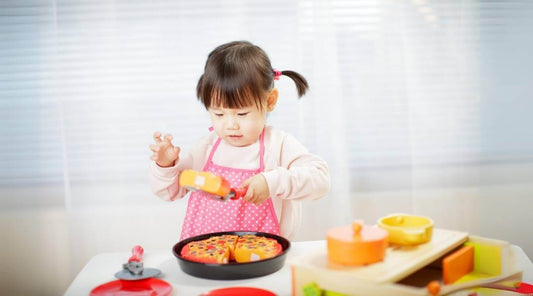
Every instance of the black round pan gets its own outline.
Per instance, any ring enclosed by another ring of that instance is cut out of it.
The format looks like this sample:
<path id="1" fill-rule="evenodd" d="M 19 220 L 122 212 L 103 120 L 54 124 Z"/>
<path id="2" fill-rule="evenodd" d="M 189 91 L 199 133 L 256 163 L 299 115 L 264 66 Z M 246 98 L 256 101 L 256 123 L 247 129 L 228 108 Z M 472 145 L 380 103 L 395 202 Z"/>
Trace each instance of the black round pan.
<path id="1" fill-rule="evenodd" d="M 252 278 L 267 275 L 277 271 L 283 267 L 287 253 L 290 247 L 290 242 L 286 239 L 280 236 L 272 234 L 260 232 L 242 231 L 232 231 L 228 232 L 221 232 L 205 234 L 189 238 L 176 243 L 173 248 L 173 255 L 177 258 L 180 268 L 186 273 L 190 275 L 202 278 L 221 280 L 228 280 Z M 223 235 L 237 235 L 242 236 L 249 234 L 276 239 L 282 246 L 282 253 L 275 257 L 263 260 L 245 263 L 230 262 L 226 264 L 221 264 L 203 263 L 191 261 L 184 258 L 180 255 L 183 247 L 189 242 L 206 239 L 212 236 Z"/>

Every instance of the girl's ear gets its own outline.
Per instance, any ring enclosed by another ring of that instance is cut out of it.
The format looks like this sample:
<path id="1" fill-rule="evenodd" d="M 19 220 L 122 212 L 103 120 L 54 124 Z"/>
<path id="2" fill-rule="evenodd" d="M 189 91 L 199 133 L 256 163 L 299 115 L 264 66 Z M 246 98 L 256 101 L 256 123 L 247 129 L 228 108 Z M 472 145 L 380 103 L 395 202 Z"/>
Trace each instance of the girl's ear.
<path id="1" fill-rule="evenodd" d="M 267 112 L 269 112 L 273 111 L 276 105 L 278 98 L 279 93 L 277 89 L 275 88 L 273 88 L 270 92 L 267 99 L 267 103 L 266 108 L 267 106 Z"/>

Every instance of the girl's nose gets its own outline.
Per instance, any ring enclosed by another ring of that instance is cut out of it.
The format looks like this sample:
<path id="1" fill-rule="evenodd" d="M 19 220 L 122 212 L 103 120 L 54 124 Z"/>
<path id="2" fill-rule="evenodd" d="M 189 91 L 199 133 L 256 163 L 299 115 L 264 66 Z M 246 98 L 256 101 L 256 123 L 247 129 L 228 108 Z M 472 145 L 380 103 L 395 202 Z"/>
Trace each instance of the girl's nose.
<path id="1" fill-rule="evenodd" d="M 229 120 L 228 125 L 227 125 L 229 129 L 239 129 L 239 127 L 238 120 L 236 118 L 232 117 Z"/>

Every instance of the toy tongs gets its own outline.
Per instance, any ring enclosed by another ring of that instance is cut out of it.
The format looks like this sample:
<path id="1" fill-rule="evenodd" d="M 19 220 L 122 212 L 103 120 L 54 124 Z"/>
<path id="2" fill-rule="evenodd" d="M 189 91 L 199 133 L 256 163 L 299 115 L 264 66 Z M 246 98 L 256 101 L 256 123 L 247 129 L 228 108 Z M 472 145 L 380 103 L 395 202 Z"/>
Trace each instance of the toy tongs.
<path id="1" fill-rule="evenodd" d="M 179 179 L 179 185 L 191 190 L 199 190 L 212 195 L 219 200 L 224 201 L 230 199 L 234 200 L 243 197 L 247 191 L 247 187 L 231 188 L 231 185 L 229 181 L 222 177 L 209 172 L 201 172 L 188 169 L 181 172 Z"/>

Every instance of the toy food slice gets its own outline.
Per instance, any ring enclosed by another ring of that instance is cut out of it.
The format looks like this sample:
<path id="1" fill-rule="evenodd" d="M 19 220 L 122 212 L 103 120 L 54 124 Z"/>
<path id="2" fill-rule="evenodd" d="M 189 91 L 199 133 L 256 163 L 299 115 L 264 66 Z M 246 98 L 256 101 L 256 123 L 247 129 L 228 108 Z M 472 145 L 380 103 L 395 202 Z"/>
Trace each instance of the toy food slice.
<path id="1" fill-rule="evenodd" d="M 271 238 L 261 237 L 253 235 L 247 235 L 240 237 L 235 248 L 235 261 L 240 263 L 247 262 L 262 260 L 274 257 L 282 252 L 282 247 L 276 240 Z"/>
<path id="2" fill-rule="evenodd" d="M 219 239 L 218 237 L 214 237 L 209 239 L 200 241 L 195 241 L 191 242 L 184 247 L 181 252 L 182 257 L 188 260 L 204 263 L 216 263 L 221 264 L 228 263 L 230 258 L 230 248 L 227 247 L 225 243 L 218 243 Z"/>
<path id="3" fill-rule="evenodd" d="M 202 172 L 191 170 L 185 170 L 180 173 L 179 182 L 180 186 L 186 187 L 192 190 L 200 190 L 210 194 L 216 195 L 221 197 L 225 197 L 229 195 L 231 191 L 231 186 L 229 182 L 224 178 L 216 175 L 209 172 Z"/>

